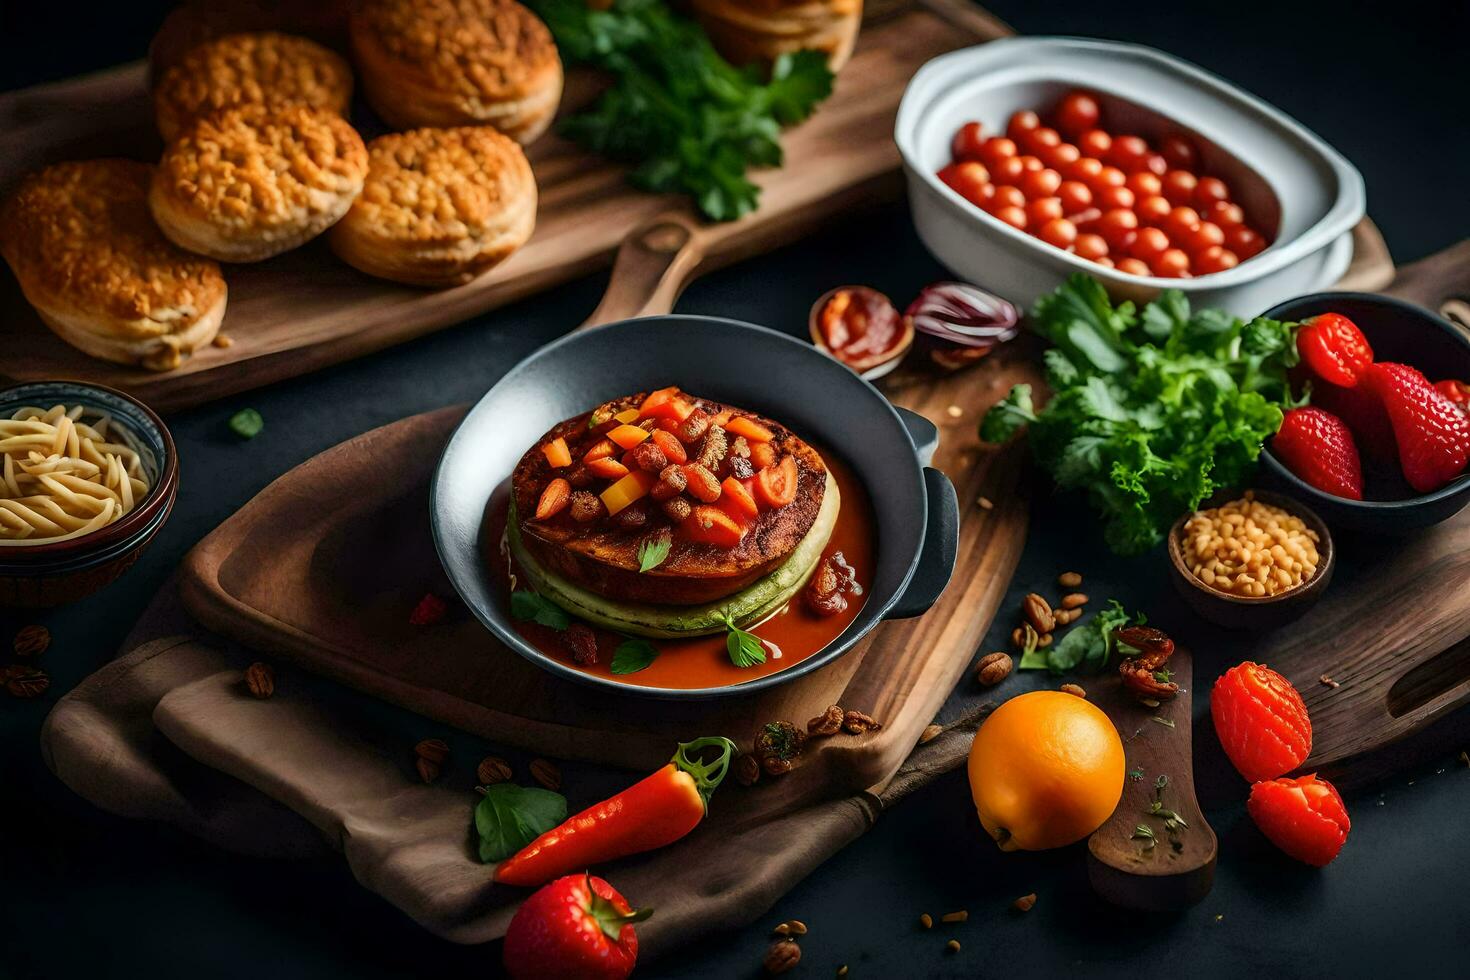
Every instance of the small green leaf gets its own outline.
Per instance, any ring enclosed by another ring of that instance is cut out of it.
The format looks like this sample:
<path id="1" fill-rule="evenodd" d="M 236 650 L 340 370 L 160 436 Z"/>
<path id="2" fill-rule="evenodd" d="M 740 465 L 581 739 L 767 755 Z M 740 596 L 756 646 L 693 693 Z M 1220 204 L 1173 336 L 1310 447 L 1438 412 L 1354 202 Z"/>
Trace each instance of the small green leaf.
<path id="1" fill-rule="evenodd" d="M 744 669 L 766 662 L 765 647 L 758 637 L 737 627 L 727 613 L 722 618 L 728 630 L 726 645 L 731 662 L 737 667 Z"/>
<path id="2" fill-rule="evenodd" d="M 228 425 L 232 432 L 241 439 L 247 440 L 252 439 L 262 431 L 264 423 L 261 414 L 253 408 L 246 408 L 234 414 L 230 419 Z"/>
<path id="3" fill-rule="evenodd" d="M 610 667 L 612 673 L 621 675 L 638 672 L 649 666 L 659 655 L 658 649 L 645 639 L 625 638 L 616 649 Z"/>
<path id="4" fill-rule="evenodd" d="M 565 821 L 568 814 L 567 800 L 559 794 L 537 787 L 523 787 L 510 783 L 499 783 L 486 788 L 474 814 L 474 824 L 479 839 L 478 854 L 483 863 L 501 862 L 515 854 L 542 834 Z"/>
<path id="5" fill-rule="evenodd" d="M 638 550 L 638 556 L 640 563 L 639 573 L 645 573 L 657 567 L 666 559 L 670 552 L 672 543 L 672 534 L 670 528 L 663 528 L 654 536 L 644 538 L 640 543 Z"/>
<path id="6" fill-rule="evenodd" d="M 979 434 L 982 441 L 989 443 L 1003 443 L 1027 424 L 1036 420 L 1033 403 L 1031 385 L 1019 384 L 1014 386 L 1006 396 L 987 411 L 980 424 Z"/>
<path id="7" fill-rule="evenodd" d="M 513 617 L 522 621 L 533 621 L 558 631 L 567 629 L 570 624 L 570 618 L 564 610 L 539 594 L 528 590 L 516 590 L 511 593 L 511 612 Z"/>

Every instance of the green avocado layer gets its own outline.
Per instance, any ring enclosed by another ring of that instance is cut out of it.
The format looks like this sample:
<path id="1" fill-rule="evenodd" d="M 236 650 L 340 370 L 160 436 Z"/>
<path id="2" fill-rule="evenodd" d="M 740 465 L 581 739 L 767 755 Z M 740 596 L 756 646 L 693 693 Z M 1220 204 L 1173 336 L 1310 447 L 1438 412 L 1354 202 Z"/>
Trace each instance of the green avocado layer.
<path id="1" fill-rule="evenodd" d="M 835 481 L 828 471 L 823 503 L 810 530 L 780 567 L 740 591 L 709 604 L 690 606 L 619 603 L 588 590 L 542 568 L 522 546 L 513 507 L 507 529 L 509 548 L 535 591 L 564 609 L 574 617 L 615 632 L 653 638 L 672 639 L 724 632 L 724 615 L 742 627 L 758 623 L 780 610 L 806 583 L 816 567 L 833 532 L 840 507 L 840 495 Z"/>

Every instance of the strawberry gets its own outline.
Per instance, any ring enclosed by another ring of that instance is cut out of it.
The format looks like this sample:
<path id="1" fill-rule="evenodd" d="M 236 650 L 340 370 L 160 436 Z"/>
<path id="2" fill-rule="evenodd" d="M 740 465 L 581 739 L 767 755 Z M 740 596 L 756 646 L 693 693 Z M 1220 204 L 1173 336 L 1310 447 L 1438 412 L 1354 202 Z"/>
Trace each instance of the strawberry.
<path id="1" fill-rule="evenodd" d="M 1311 752 L 1312 731 L 1305 704 L 1296 689 L 1277 672 L 1252 662 L 1246 662 L 1230 669 L 1215 684 L 1211 692 L 1211 714 L 1219 740 L 1235 768 L 1251 782 L 1278 777 L 1300 766 Z"/>
<path id="2" fill-rule="evenodd" d="M 1342 419 L 1348 426 L 1360 451 L 1363 461 L 1381 469 L 1398 471 L 1398 452 L 1391 422 L 1381 402 L 1367 383 L 1348 388 L 1313 378 L 1310 399 L 1312 404 Z"/>
<path id="3" fill-rule="evenodd" d="M 1373 363 L 1373 352 L 1367 340 L 1356 325 L 1345 316 L 1335 313 L 1327 313 L 1305 320 L 1296 335 L 1297 349 L 1303 361 L 1315 376 L 1323 381 L 1345 387 L 1354 387 Z"/>
<path id="4" fill-rule="evenodd" d="M 1341 797 L 1331 783 L 1312 774 L 1293 779 L 1278 779 L 1254 783 L 1246 808 L 1264 836 L 1289 856 L 1316 867 L 1323 867 L 1336 857 L 1346 840 L 1350 827 L 1350 821 Z"/>
<path id="5" fill-rule="evenodd" d="M 606 880 L 581 873 L 560 878 L 540 887 L 517 911 L 508 927 L 503 946 L 503 963 L 512 980 L 551 980 L 574 977 L 583 980 L 621 980 L 631 974 L 637 958 L 637 939 L 633 925 L 653 914 L 651 909 L 634 909 Z"/>
<path id="6" fill-rule="evenodd" d="M 1463 411 L 1470 411 L 1470 385 L 1458 380 L 1446 379 L 1434 383 L 1434 388 Z"/>
<path id="7" fill-rule="evenodd" d="M 1362 500 L 1363 486 L 1360 460 L 1351 432 L 1341 419 L 1320 408 L 1305 407 L 1287 410 L 1284 414 L 1282 425 L 1270 443 L 1273 453 L 1295 474 L 1310 485 L 1335 496 L 1358 500 Z"/>
<path id="8" fill-rule="evenodd" d="M 1429 493 L 1442 487 L 1464 471 L 1470 459 L 1470 418 L 1430 384 L 1421 372 L 1407 365 L 1381 362 L 1372 366 L 1366 380 L 1383 404 L 1391 421 L 1399 451 L 1400 467 L 1407 482 L 1419 493 Z"/>

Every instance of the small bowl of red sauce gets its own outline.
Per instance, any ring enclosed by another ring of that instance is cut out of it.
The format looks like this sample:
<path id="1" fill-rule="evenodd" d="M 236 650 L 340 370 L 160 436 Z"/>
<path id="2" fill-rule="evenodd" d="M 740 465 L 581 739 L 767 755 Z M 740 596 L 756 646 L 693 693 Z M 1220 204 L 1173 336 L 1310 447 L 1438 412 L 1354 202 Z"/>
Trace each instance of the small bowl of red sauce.
<path id="1" fill-rule="evenodd" d="M 892 372 L 912 348 L 915 334 L 912 322 L 901 315 L 886 295 L 868 286 L 848 285 L 829 290 L 815 302 L 810 313 L 810 331 L 813 342 L 817 347 L 867 380 L 875 380 Z"/>

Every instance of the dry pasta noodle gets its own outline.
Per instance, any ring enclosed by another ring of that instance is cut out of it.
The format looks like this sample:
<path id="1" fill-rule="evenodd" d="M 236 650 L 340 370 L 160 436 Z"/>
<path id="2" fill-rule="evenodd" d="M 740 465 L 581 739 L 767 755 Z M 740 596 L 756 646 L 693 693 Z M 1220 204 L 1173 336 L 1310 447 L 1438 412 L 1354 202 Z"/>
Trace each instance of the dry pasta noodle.
<path id="1" fill-rule="evenodd" d="M 145 498 L 151 486 L 136 439 L 107 415 L 91 412 L 91 422 L 83 422 L 84 407 L 57 405 L 47 410 L 34 407 L 20 408 L 0 424 L 0 548 L 52 543 L 79 537 L 118 521 Z"/>

